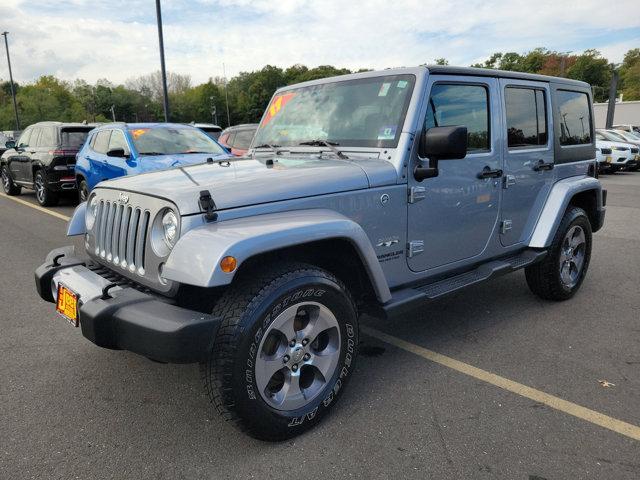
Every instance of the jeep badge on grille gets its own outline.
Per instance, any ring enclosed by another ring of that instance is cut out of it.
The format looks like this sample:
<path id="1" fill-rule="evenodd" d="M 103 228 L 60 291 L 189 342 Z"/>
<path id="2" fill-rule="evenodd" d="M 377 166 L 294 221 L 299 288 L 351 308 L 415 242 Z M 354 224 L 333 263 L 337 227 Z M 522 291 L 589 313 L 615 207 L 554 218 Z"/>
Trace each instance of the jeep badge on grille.
<path id="1" fill-rule="evenodd" d="M 118 198 L 119 202 L 123 204 L 127 204 L 129 200 L 129 198 L 126 194 L 122 193 L 119 193 L 119 197 Z"/>

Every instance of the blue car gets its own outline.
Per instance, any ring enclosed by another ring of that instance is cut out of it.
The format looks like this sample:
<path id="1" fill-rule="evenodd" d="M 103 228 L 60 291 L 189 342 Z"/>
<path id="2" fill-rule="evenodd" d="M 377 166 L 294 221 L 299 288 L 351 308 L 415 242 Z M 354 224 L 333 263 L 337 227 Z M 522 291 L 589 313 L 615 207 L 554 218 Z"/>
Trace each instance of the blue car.
<path id="1" fill-rule="evenodd" d="M 233 157 L 228 151 L 199 129 L 189 125 L 165 123 L 108 123 L 100 126 L 90 132 L 83 146 L 76 156 L 75 172 L 80 201 L 86 201 L 91 190 L 101 181 L 128 175 L 134 175 L 151 171 L 167 169 L 206 162 L 207 158 L 221 160 Z"/>

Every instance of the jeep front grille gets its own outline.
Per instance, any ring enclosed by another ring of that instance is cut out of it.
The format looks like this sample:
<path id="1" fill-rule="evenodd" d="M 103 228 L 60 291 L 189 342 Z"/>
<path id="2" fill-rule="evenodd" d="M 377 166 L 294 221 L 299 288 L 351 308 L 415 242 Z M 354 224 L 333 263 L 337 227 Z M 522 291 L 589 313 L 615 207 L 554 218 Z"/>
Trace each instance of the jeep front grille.
<path id="1" fill-rule="evenodd" d="M 137 206 L 124 205 L 118 202 L 106 200 L 100 200 L 95 221 L 95 255 L 106 261 L 138 275 L 144 276 L 145 257 L 148 231 L 150 220 L 150 212 Z"/>

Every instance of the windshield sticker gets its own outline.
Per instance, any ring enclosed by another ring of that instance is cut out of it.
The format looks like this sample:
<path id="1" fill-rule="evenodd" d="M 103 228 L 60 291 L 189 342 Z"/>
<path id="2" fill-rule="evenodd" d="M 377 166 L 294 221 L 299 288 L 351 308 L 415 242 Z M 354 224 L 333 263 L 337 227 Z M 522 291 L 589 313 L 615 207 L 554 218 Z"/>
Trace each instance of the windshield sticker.
<path id="1" fill-rule="evenodd" d="M 403 89 L 407 86 L 408 82 L 404 80 L 399 80 L 397 84 L 397 88 Z"/>
<path id="2" fill-rule="evenodd" d="M 385 126 L 381 127 L 378 133 L 377 139 L 380 140 L 391 140 L 395 139 L 397 127 L 396 125 L 387 125 L 389 126 Z"/>
<path id="3" fill-rule="evenodd" d="M 284 107 L 297 93 L 287 93 L 280 95 L 276 96 L 272 101 L 262 122 L 262 127 L 268 124 Z"/>
<path id="4" fill-rule="evenodd" d="M 146 128 L 142 129 L 138 129 L 130 130 L 130 132 L 134 140 L 138 139 L 138 138 L 146 133 L 150 130 L 149 128 Z"/>
<path id="5" fill-rule="evenodd" d="M 387 95 L 388 92 L 391 85 L 391 83 L 386 83 L 386 82 L 382 84 L 378 94 L 379 97 L 383 97 Z"/>

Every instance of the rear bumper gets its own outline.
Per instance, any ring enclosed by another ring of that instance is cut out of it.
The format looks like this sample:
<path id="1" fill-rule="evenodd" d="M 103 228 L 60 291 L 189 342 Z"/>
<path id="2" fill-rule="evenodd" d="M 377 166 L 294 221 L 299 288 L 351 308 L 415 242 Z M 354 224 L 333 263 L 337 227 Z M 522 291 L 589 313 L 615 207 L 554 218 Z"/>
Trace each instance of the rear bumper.
<path id="1" fill-rule="evenodd" d="M 220 323 L 219 318 L 177 306 L 152 294 L 139 291 L 131 287 L 114 285 L 108 280 L 92 271 L 90 262 L 73 256 L 73 246 L 51 251 L 47 257 L 47 261 L 35 271 L 36 288 L 42 299 L 55 303 L 55 289 L 59 281 L 79 295 L 79 317 L 82 334 L 96 345 L 110 349 L 127 350 L 161 362 L 176 363 L 193 363 L 205 360 L 211 350 L 214 337 Z M 104 295 L 103 290 L 108 285 L 112 285 Z"/>

